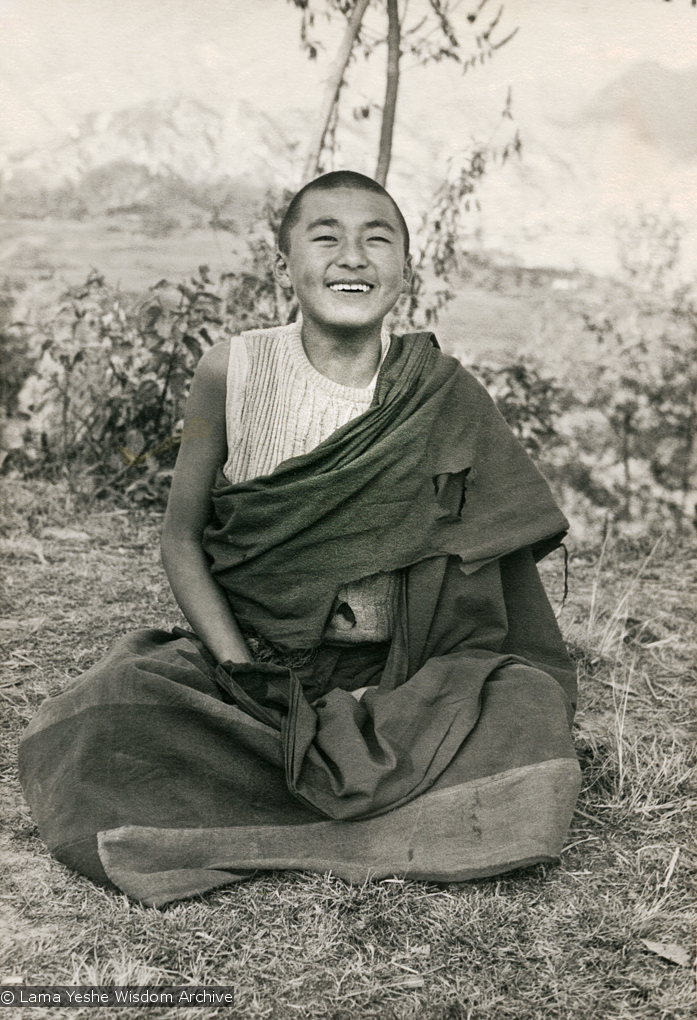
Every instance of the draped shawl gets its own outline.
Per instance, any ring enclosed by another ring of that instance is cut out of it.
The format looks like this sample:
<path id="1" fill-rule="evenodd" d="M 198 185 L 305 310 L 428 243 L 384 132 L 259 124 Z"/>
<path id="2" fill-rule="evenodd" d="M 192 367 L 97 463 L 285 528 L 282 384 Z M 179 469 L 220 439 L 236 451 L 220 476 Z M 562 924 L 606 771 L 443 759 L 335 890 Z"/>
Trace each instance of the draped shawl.
<path id="1" fill-rule="evenodd" d="M 432 333 L 394 336 L 379 375 L 372 406 L 306 455 L 284 461 L 271 475 L 230 485 L 220 471 L 213 495 L 214 520 L 205 531 L 203 545 L 211 560 L 213 574 L 227 591 L 241 625 L 252 626 L 282 648 L 318 645 L 338 587 L 374 573 L 400 569 L 430 558 L 455 555 L 465 573 L 475 572 L 482 564 L 529 545 L 538 558 L 559 544 L 568 527 L 544 480 L 484 389 L 458 361 L 438 350 Z"/>

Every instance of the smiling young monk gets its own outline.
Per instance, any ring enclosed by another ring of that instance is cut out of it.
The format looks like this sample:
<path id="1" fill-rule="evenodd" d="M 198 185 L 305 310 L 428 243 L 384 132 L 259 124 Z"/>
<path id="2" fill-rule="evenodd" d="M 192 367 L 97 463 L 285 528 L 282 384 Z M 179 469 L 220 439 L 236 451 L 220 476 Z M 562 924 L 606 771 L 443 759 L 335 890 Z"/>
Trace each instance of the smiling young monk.
<path id="1" fill-rule="evenodd" d="M 148 903 L 158 904 L 215 888 L 258 869 L 331 870 L 349 881 L 391 875 L 454 881 L 493 874 L 558 857 L 578 793 L 579 772 L 569 733 L 575 702 L 575 677 L 534 563 L 559 544 L 567 526 L 545 484 L 480 385 L 426 333 L 391 337 L 383 323 L 410 277 L 409 234 L 398 205 L 376 182 L 353 172 L 336 172 L 314 180 L 295 196 L 281 225 L 275 271 L 280 285 L 293 288 L 302 315 L 295 324 L 245 333 L 208 351 L 196 368 L 186 420 L 204 419 L 211 429 L 180 447 L 163 533 L 163 561 L 175 596 L 194 632 L 141 631 L 117 642 L 110 654 L 63 694 L 45 703 L 23 741 L 19 759 L 25 793 L 52 853 L 69 865 Z"/>

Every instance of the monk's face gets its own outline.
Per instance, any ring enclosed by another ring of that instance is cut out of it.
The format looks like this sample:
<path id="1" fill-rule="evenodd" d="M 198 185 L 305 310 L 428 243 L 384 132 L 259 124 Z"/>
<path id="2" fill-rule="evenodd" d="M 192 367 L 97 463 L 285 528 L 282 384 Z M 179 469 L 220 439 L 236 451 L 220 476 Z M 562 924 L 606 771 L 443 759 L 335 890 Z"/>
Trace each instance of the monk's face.
<path id="1" fill-rule="evenodd" d="M 396 303 L 410 270 L 404 250 L 404 239 L 393 204 L 386 196 L 368 191 L 346 188 L 311 191 L 303 197 L 299 219 L 290 231 L 290 252 L 278 256 L 277 277 L 283 285 L 292 284 L 304 321 L 328 332 L 379 330 L 383 319 Z"/>

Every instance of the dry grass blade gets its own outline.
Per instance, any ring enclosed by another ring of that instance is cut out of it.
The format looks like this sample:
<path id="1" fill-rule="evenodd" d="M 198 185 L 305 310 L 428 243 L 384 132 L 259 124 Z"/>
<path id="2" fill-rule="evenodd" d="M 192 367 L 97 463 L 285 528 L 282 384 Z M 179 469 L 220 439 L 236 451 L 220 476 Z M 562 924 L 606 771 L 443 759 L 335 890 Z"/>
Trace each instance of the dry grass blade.
<path id="1" fill-rule="evenodd" d="M 597 647 L 597 653 L 600 658 L 604 657 L 609 649 L 614 645 L 618 654 L 629 610 L 629 605 L 643 574 L 665 536 L 660 536 L 656 541 L 648 554 L 635 572 L 634 576 L 619 598 L 600 637 Z M 589 634 L 596 619 L 589 614 Z M 600 560 L 598 570 L 598 576 L 600 571 Z"/>

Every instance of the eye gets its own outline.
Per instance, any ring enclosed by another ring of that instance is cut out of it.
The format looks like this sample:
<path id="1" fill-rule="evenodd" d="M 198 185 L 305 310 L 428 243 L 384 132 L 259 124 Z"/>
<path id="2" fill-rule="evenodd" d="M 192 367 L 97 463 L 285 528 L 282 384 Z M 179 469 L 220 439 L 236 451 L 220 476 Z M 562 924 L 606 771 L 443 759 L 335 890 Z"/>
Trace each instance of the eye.
<path id="1" fill-rule="evenodd" d="M 323 235 L 318 235 L 312 238 L 313 241 L 328 242 L 336 242 L 336 236 L 329 234 L 321 234 Z"/>
<path id="2" fill-rule="evenodd" d="M 383 235 L 371 235 L 366 239 L 370 242 L 382 242 L 388 244 L 392 244 L 391 238 Z"/>

